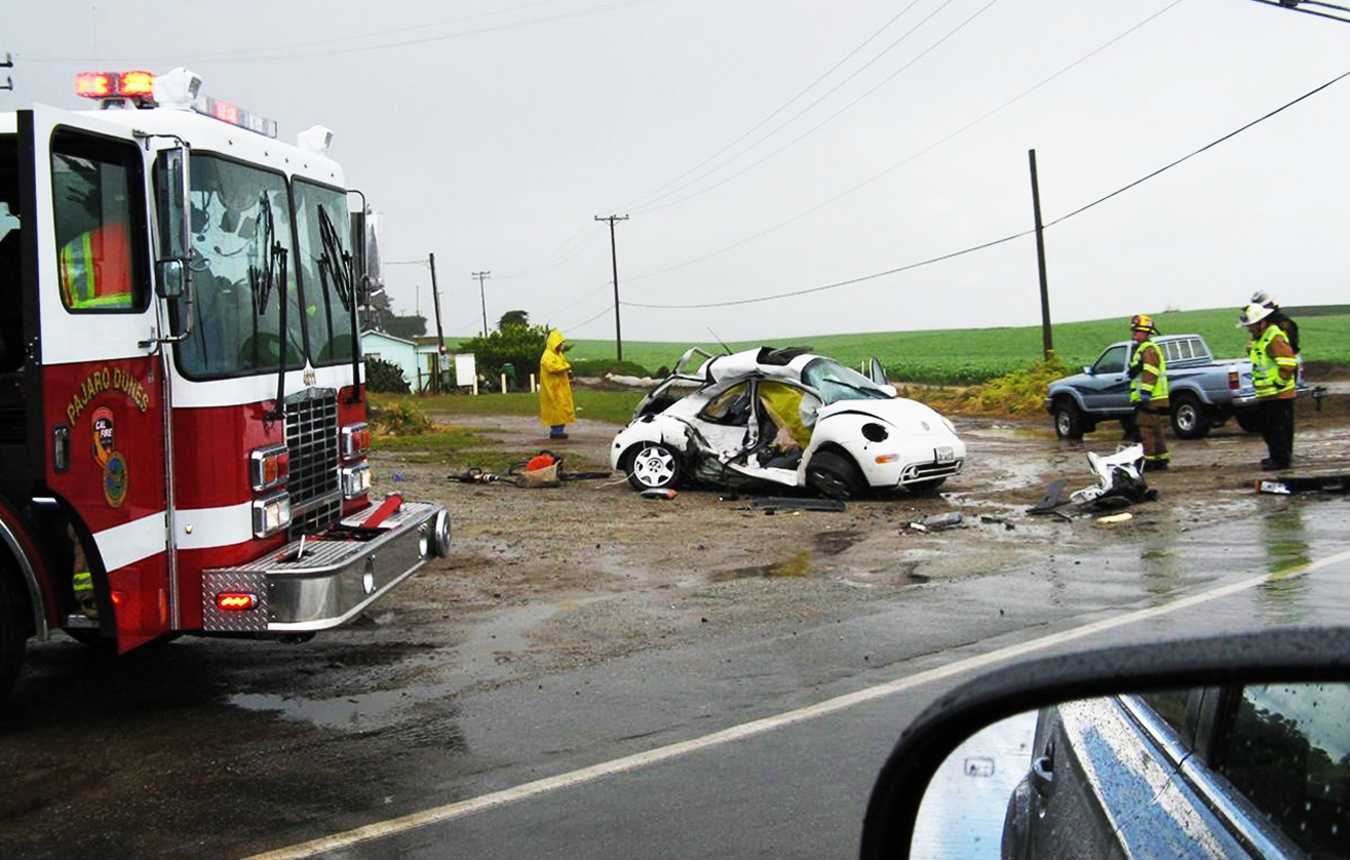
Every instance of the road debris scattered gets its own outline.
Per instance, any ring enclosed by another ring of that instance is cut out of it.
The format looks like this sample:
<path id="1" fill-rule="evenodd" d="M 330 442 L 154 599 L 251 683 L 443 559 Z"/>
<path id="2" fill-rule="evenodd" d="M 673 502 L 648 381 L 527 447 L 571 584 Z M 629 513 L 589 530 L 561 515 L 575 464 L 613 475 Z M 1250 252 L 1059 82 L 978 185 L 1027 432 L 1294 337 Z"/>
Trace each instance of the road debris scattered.
<path id="1" fill-rule="evenodd" d="M 909 522 L 907 527 L 914 531 L 925 532 L 933 532 L 940 531 L 961 526 L 964 521 L 961 512 L 950 512 L 926 517 L 922 520 Z"/>
<path id="2" fill-rule="evenodd" d="M 677 490 L 653 488 L 642 491 L 640 494 L 641 498 L 652 500 L 673 500 L 678 494 Z"/>
<path id="3" fill-rule="evenodd" d="M 1112 525 L 1127 522 L 1133 519 L 1133 514 L 1126 512 L 1096 518 L 1096 523 L 1103 525 Z"/>
<path id="4" fill-rule="evenodd" d="M 1350 493 L 1350 474 L 1330 474 L 1328 475 L 1300 476 L 1289 476 L 1276 479 L 1262 479 L 1255 482 L 1256 489 L 1259 493 L 1285 495 L 1314 492 L 1343 494 Z"/>
<path id="5" fill-rule="evenodd" d="M 1142 445 L 1137 444 L 1122 449 L 1109 456 L 1102 456 L 1092 452 L 1086 453 L 1089 465 L 1098 482 L 1096 486 L 1086 487 L 1074 492 L 1065 500 L 1064 493 L 1065 479 L 1056 480 L 1048 487 L 1041 501 L 1026 511 L 1033 515 L 1051 514 L 1069 521 L 1073 517 L 1100 511 L 1117 509 L 1158 498 L 1158 492 L 1148 487 L 1143 474 L 1144 458 Z"/>
<path id="6" fill-rule="evenodd" d="M 771 497 L 760 497 L 752 499 L 751 504 L 753 508 L 763 509 L 767 512 L 787 511 L 842 512 L 846 510 L 846 503 L 842 500 L 822 498 Z"/>

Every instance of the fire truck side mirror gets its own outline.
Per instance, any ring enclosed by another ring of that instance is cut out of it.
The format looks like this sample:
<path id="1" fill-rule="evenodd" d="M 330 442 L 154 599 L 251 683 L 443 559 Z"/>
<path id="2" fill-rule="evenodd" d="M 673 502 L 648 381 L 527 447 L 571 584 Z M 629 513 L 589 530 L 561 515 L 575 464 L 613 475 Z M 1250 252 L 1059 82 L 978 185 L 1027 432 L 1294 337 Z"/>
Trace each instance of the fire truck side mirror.
<path id="1" fill-rule="evenodd" d="M 187 267 L 182 259 L 175 258 L 157 260 L 156 269 L 156 292 L 161 299 L 178 299 L 183 297 L 186 292 Z"/>

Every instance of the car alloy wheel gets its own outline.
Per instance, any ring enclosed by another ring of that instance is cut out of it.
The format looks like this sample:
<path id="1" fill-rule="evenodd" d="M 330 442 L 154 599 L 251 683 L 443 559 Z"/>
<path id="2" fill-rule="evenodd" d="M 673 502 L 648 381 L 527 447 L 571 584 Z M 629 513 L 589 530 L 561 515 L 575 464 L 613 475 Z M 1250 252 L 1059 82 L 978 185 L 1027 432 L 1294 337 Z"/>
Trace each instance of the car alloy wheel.
<path id="1" fill-rule="evenodd" d="M 662 488 L 668 486 L 676 476 L 676 462 L 673 453 L 662 445 L 649 445 L 639 450 L 633 458 L 631 472 L 638 483 L 647 488 Z"/>

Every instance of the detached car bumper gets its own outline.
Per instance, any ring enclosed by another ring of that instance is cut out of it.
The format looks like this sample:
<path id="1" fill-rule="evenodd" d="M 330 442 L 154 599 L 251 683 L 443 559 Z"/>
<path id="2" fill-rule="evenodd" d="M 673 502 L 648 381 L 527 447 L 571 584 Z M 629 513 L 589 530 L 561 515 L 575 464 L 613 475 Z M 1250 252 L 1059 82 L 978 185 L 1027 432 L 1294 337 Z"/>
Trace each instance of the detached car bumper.
<path id="1" fill-rule="evenodd" d="M 450 541 L 449 517 L 442 505 L 405 500 L 399 511 L 372 530 L 363 530 L 364 521 L 377 509 L 374 505 L 340 521 L 350 532 L 346 535 L 329 534 L 304 540 L 303 556 L 296 558 L 302 543 L 298 539 L 254 562 L 245 565 L 203 570 L 203 631 L 221 633 L 305 633 L 333 628 L 348 622 L 423 566 L 433 556 L 447 555 Z"/>

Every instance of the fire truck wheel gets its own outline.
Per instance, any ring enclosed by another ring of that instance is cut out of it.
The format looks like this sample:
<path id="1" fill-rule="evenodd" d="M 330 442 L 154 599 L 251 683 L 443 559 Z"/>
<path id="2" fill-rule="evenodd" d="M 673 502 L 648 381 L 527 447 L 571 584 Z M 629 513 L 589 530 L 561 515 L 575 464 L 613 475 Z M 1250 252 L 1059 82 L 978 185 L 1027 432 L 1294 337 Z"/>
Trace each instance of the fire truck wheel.
<path id="1" fill-rule="evenodd" d="M 19 672 L 25 652 L 27 636 L 26 600 L 18 589 L 18 579 L 0 565 L 0 701 L 6 699 Z"/>

